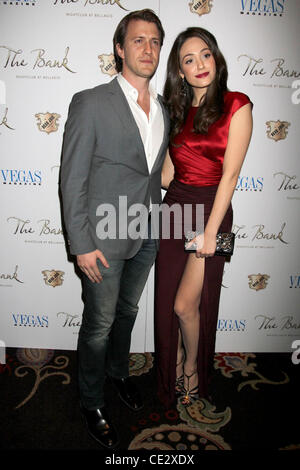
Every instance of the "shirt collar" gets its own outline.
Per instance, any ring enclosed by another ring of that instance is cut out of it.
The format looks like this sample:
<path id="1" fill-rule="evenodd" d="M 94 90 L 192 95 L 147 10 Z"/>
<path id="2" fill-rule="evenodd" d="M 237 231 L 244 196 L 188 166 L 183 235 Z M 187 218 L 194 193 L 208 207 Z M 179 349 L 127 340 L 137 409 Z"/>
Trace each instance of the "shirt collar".
<path id="1" fill-rule="evenodd" d="M 131 85 L 124 77 L 121 72 L 119 73 L 118 74 L 117 79 L 121 87 L 125 94 L 127 94 L 132 97 L 136 102 L 138 97 L 138 92 L 136 88 Z M 149 92 L 151 97 L 155 100 L 157 100 L 157 93 L 156 91 L 151 84 L 150 82 L 149 85 Z"/>

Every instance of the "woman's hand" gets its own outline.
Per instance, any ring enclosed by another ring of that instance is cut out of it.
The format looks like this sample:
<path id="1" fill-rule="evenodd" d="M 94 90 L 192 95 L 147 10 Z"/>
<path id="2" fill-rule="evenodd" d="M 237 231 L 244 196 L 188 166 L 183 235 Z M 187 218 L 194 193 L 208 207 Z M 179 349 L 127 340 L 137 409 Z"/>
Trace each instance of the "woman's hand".
<path id="1" fill-rule="evenodd" d="M 204 232 L 204 238 L 202 233 L 202 242 L 200 245 L 199 240 L 197 244 L 198 247 L 196 253 L 196 257 L 199 258 L 211 257 L 214 256 L 216 249 L 216 234 L 214 233 L 208 233 Z M 198 238 L 197 236 L 196 239 Z"/>
<path id="2" fill-rule="evenodd" d="M 163 189 L 167 190 L 170 184 L 174 177 L 174 172 L 175 172 L 173 164 L 169 154 L 169 150 L 167 150 L 165 159 L 162 170 L 161 179 L 161 185 Z"/>

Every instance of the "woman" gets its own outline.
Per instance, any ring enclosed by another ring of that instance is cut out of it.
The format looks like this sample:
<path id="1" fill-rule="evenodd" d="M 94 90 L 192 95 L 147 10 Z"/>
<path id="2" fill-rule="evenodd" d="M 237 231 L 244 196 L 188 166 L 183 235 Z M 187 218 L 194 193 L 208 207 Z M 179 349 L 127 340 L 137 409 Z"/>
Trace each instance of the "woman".
<path id="1" fill-rule="evenodd" d="M 252 104 L 247 96 L 242 93 L 228 91 L 226 62 L 213 35 L 202 28 L 192 27 L 179 34 L 175 41 L 168 60 L 164 97 L 171 116 L 171 133 L 169 150 L 163 168 L 162 185 L 167 191 L 163 202 L 169 206 L 175 204 L 204 204 L 204 240 L 195 253 L 184 252 L 184 233 L 182 239 L 171 238 L 167 239 L 162 238 L 156 264 L 155 324 L 156 357 L 158 374 L 158 393 L 161 400 L 168 408 L 179 394 L 182 405 L 189 405 L 197 398 L 208 398 L 209 379 L 213 364 L 219 301 L 224 263 L 224 256 L 214 256 L 216 248 L 216 233 L 221 232 L 230 232 L 232 225 L 232 212 L 231 201 L 250 140 L 252 131 Z"/>

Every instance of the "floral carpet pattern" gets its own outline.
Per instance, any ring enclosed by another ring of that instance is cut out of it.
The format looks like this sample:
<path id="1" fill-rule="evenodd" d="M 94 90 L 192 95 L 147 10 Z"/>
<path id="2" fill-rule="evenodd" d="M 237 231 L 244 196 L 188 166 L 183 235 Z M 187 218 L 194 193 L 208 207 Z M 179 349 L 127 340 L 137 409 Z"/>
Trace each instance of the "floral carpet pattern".
<path id="1" fill-rule="evenodd" d="M 242 376 L 247 376 L 250 374 L 255 374 L 258 378 L 243 382 L 239 384 L 238 391 L 240 391 L 244 386 L 249 385 L 255 390 L 258 390 L 258 383 L 262 383 L 266 384 L 277 385 L 284 384 L 289 382 L 289 378 L 285 372 L 282 372 L 284 379 L 280 381 L 273 381 L 266 378 L 259 373 L 255 369 L 257 365 L 255 362 L 248 363 L 249 358 L 255 358 L 255 354 L 248 354 L 234 353 L 228 354 L 220 354 L 215 356 L 215 369 L 221 369 L 222 373 L 225 377 L 231 378 L 234 372 L 240 372 Z"/>
<path id="2" fill-rule="evenodd" d="M 294 420 L 299 394 L 297 387 L 297 369 L 292 364 L 287 354 L 217 353 L 214 360 L 214 374 L 212 384 L 212 402 L 201 398 L 186 408 L 179 401 L 173 409 L 165 410 L 157 400 L 155 392 L 155 359 L 152 353 L 134 353 L 129 356 L 130 374 L 144 393 L 145 408 L 136 415 L 121 405 L 115 391 L 108 389 L 107 393 L 113 405 L 112 409 L 113 419 L 125 429 L 119 449 L 134 450 L 188 451 L 221 450 L 248 450 L 256 446 L 279 450 L 300 450 L 300 436 L 293 433 L 290 419 L 292 409 Z M 78 408 L 76 368 L 76 353 L 72 351 L 58 351 L 42 349 L 10 348 L 7 353 L 6 362 L 0 366 L 0 393 L 6 394 L 1 398 L 6 435 L 2 443 L 9 449 L 36 448 L 43 449 L 59 449 L 63 446 L 56 433 L 64 439 L 64 448 L 101 449 L 89 436 L 79 437 L 86 432 Z M 64 424 L 71 416 L 73 429 L 78 428 L 78 433 L 73 433 Z M 43 421 L 48 422 L 52 418 L 51 426 L 52 434 L 48 434 Z M 12 420 L 18 423 L 22 433 L 10 424 Z M 36 426 L 37 415 L 42 416 L 40 426 Z M 27 438 L 33 428 L 34 432 L 32 439 Z"/>

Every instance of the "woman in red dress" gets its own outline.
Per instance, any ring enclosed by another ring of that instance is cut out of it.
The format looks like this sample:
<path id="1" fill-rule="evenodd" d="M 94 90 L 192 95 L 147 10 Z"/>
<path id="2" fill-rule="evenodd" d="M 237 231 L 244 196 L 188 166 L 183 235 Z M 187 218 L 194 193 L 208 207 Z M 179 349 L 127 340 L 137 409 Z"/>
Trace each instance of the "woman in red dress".
<path id="1" fill-rule="evenodd" d="M 191 204 L 195 210 L 197 204 L 204 204 L 204 236 L 195 253 L 184 252 L 184 232 L 182 239 L 177 239 L 171 222 L 171 235 L 169 239 L 161 238 L 159 251 L 156 263 L 155 324 L 155 346 L 158 377 L 158 395 L 166 407 L 172 406 L 179 395 L 182 404 L 188 406 L 197 398 L 208 398 L 208 386 L 213 364 L 220 292 L 224 265 L 224 256 L 214 256 L 216 248 L 216 234 L 221 231 L 230 233 L 232 224 L 232 212 L 231 201 L 250 140 L 252 131 L 252 103 L 244 93 L 228 91 L 226 62 L 213 35 L 202 28 L 192 27 L 179 34 L 175 41 L 168 60 L 164 97 L 171 116 L 171 130 L 169 151 L 163 168 L 162 185 L 167 191 L 163 202 L 169 206 Z"/>

